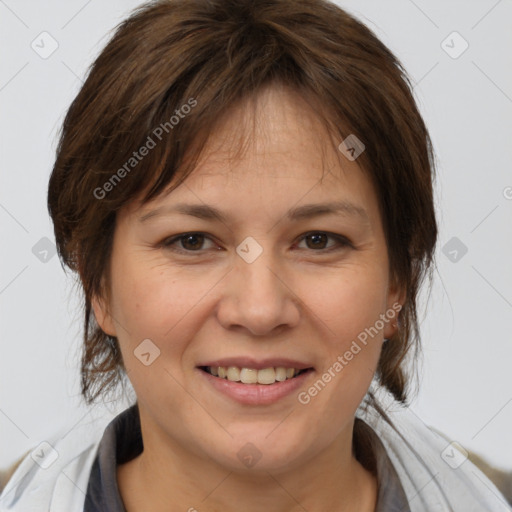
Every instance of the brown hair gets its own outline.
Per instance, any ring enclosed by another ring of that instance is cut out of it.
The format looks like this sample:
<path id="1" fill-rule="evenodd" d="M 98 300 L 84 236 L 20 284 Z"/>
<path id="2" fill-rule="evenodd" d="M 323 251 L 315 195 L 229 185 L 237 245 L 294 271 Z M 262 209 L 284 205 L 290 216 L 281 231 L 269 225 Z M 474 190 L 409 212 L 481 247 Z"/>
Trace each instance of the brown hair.
<path id="1" fill-rule="evenodd" d="M 48 209 L 53 220 L 58 251 L 63 263 L 79 274 L 85 302 L 84 345 L 81 374 L 83 396 L 89 404 L 124 380 L 123 364 L 117 340 L 105 334 L 96 323 L 91 305 L 92 296 L 108 297 L 109 265 L 117 210 L 138 198 L 145 203 L 173 185 L 178 186 L 193 169 L 201 151 L 220 118 L 237 102 L 252 96 L 265 85 L 280 83 L 292 88 L 317 107 L 316 113 L 339 143 L 350 134 L 355 134 L 367 147 L 357 161 L 373 181 L 379 202 L 389 254 L 391 278 L 407 291 L 406 301 L 399 315 L 398 333 L 384 344 L 377 372 L 380 382 L 400 401 L 406 400 L 407 382 L 404 357 L 420 344 L 416 300 L 421 283 L 431 268 L 437 232 L 432 189 L 434 162 L 429 135 L 413 98 L 411 85 L 399 61 L 367 27 L 327 0 L 161 0 L 138 7 L 119 27 L 89 70 L 86 81 L 69 108 L 63 124 L 48 193 Z M 183 159 L 194 144 L 194 159 Z"/>

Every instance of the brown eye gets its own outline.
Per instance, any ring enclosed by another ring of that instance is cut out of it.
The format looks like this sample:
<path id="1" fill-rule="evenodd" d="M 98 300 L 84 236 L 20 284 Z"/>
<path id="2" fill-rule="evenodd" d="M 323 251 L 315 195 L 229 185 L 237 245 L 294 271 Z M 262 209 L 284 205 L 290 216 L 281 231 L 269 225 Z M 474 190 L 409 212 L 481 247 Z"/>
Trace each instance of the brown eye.
<path id="1" fill-rule="evenodd" d="M 300 241 L 306 241 L 306 249 L 311 249 L 319 252 L 321 251 L 328 252 L 332 250 L 342 249 L 348 247 L 353 247 L 350 241 L 344 236 L 321 232 L 312 232 L 303 236 Z M 336 242 L 328 247 L 328 239 L 334 240 Z"/>
<path id="2" fill-rule="evenodd" d="M 318 249 L 316 248 L 323 249 L 324 249 L 326 244 L 329 237 L 326 234 L 322 233 L 316 233 L 318 234 L 314 234 L 306 236 L 305 239 L 306 241 L 310 241 L 310 244 L 307 244 L 309 248 Z"/>
<path id="3" fill-rule="evenodd" d="M 181 243 L 183 248 L 187 250 L 195 250 L 200 249 L 204 241 L 204 235 L 198 234 L 192 234 L 181 237 Z"/>
<path id="4" fill-rule="evenodd" d="M 199 253 L 209 248 L 203 248 L 206 240 L 210 240 L 211 244 L 212 244 L 210 248 L 214 245 L 210 238 L 201 233 L 186 233 L 165 240 L 160 244 L 163 248 L 180 253 Z"/>

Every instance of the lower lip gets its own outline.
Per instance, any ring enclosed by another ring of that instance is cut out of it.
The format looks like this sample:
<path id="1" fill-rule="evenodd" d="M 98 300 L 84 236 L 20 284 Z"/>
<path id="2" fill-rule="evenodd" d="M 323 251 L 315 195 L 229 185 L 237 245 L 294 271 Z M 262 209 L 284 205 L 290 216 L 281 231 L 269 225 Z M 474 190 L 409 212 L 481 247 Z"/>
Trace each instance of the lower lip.
<path id="1" fill-rule="evenodd" d="M 218 378 L 198 368 L 198 370 L 213 388 L 242 404 L 251 405 L 266 405 L 274 403 L 285 397 L 294 393 L 300 388 L 313 372 L 313 370 L 309 370 L 296 377 L 281 382 L 277 381 L 273 384 L 246 384 L 230 381 L 224 378 Z"/>

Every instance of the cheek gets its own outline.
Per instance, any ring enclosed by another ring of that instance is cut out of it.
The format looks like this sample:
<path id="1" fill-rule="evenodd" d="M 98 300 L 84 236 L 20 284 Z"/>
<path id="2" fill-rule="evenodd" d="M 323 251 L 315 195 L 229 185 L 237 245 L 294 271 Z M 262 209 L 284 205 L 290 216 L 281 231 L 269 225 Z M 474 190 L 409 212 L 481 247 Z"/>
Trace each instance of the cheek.
<path id="1" fill-rule="evenodd" d="M 317 343 L 322 354 L 322 366 L 318 370 L 317 379 L 304 389 L 298 397 L 299 403 L 305 406 L 305 411 L 312 411 L 308 407 L 314 408 L 317 412 L 314 417 L 326 416 L 332 419 L 328 429 L 333 436 L 348 418 L 352 417 L 367 391 L 375 372 L 382 347 L 382 330 L 374 328 L 386 308 L 386 276 L 381 273 L 359 267 L 350 273 L 346 272 L 343 279 L 331 279 L 321 287 L 312 295 L 315 315 L 322 320 L 323 332 L 322 340 Z"/>
<path id="2" fill-rule="evenodd" d="M 342 338 L 355 337 L 364 329 L 374 325 L 380 314 L 384 312 L 386 306 L 387 292 L 387 283 L 386 276 L 370 267 L 356 267 L 349 269 L 344 269 L 339 272 L 324 276 L 322 280 L 313 280 L 304 283 L 303 296 L 308 299 L 304 301 L 322 319 L 326 327 L 330 328 L 334 335 L 343 334 Z"/>
<path id="3" fill-rule="evenodd" d="M 112 283 L 114 295 L 113 314 L 117 322 L 121 325 L 120 340 L 132 344 L 140 343 L 142 339 L 149 338 L 162 347 L 172 348 L 179 344 L 179 340 L 187 338 L 187 332 L 191 327 L 191 319 L 195 319 L 196 325 L 198 315 L 202 309 L 201 304 L 207 300 L 208 292 L 212 290 L 219 277 L 202 271 L 198 267 L 194 270 L 171 267 L 160 262 L 155 264 L 135 258 L 117 259 L 117 265 L 113 270 Z M 172 344 L 167 342 L 173 340 Z"/>
<path id="4" fill-rule="evenodd" d="M 313 295 L 316 304 L 314 312 L 323 322 L 324 347 L 325 352 L 322 358 L 322 367 L 319 372 L 319 380 L 323 376 L 329 390 L 317 399 L 317 406 L 332 411 L 337 417 L 356 407 L 366 392 L 377 366 L 381 351 L 383 335 L 381 327 L 380 315 L 385 312 L 387 279 L 383 273 L 367 268 L 358 267 L 345 272 L 343 278 L 331 279 Z M 316 389 L 311 389 L 312 396 L 324 387 L 320 382 Z M 345 406 L 339 409 L 340 399 L 345 401 Z"/>

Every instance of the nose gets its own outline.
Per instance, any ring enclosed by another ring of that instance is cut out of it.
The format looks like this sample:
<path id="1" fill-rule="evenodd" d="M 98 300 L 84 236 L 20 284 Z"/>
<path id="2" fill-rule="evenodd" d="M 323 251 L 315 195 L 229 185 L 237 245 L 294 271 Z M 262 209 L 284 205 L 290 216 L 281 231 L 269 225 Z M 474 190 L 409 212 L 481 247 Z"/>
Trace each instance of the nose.
<path id="1" fill-rule="evenodd" d="M 284 329 L 296 326 L 300 318 L 300 301 L 287 282 L 285 272 L 277 266 L 270 256 L 270 251 L 264 251 L 253 263 L 248 263 L 238 256 L 235 261 L 235 266 L 226 278 L 224 291 L 217 309 L 217 317 L 223 328 L 231 330 L 236 329 L 240 331 L 244 330 L 253 335 L 258 336 L 272 335 Z"/>

